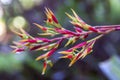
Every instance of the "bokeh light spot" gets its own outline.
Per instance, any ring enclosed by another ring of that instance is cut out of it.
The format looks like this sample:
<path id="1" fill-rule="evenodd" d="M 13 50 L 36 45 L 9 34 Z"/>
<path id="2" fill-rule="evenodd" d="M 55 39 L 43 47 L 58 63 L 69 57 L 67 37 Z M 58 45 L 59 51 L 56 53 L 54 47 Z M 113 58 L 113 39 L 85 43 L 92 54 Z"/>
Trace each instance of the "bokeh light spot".
<path id="1" fill-rule="evenodd" d="M 18 16 L 14 18 L 13 21 L 13 26 L 17 28 L 24 28 L 26 24 L 26 20 L 21 16 Z"/>
<path id="2" fill-rule="evenodd" d="M 11 4 L 12 0 L 0 0 L 1 3 L 5 5 L 7 5 Z"/>
<path id="3" fill-rule="evenodd" d="M 24 9 L 28 10 L 34 7 L 34 0 L 19 0 L 21 4 Z"/>
<path id="4" fill-rule="evenodd" d="M 0 9 L 0 18 L 2 18 L 4 13 L 3 14 L 3 10 L 1 6 Z"/>
<path id="5" fill-rule="evenodd" d="M 0 38 L 1 36 L 0 42 L 2 40 L 6 33 L 6 26 L 4 22 L 5 21 L 0 20 Z"/>

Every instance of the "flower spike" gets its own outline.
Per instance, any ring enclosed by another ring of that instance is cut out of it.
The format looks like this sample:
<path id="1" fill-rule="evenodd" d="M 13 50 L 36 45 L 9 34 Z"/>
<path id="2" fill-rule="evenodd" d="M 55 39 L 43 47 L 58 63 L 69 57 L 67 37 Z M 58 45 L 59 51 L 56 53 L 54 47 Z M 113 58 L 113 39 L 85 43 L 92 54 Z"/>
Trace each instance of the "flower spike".
<path id="1" fill-rule="evenodd" d="M 63 40 L 68 40 L 64 45 L 64 47 L 68 47 L 70 44 L 71 46 L 72 47 L 68 49 L 63 51 L 57 52 L 61 54 L 60 58 L 62 58 L 69 59 L 70 61 L 69 67 L 71 66 L 80 59 L 82 59 L 91 53 L 93 50 L 94 45 L 96 41 L 106 34 L 107 34 L 113 31 L 117 31 L 120 30 L 120 25 L 114 25 L 96 26 L 92 26 L 85 23 L 76 13 L 72 8 L 71 10 L 73 14 L 74 15 L 71 15 L 67 13 L 64 13 L 71 19 L 70 23 L 74 25 L 74 29 L 76 30 L 72 31 L 64 28 L 59 24 L 59 22 L 52 11 L 49 8 L 45 8 L 45 13 L 47 17 L 47 20 L 44 22 L 48 23 L 46 24 L 52 27 L 43 26 L 36 23 L 32 23 L 43 31 L 43 33 L 38 33 L 38 35 L 37 37 L 33 37 L 26 32 L 26 31 L 21 28 L 18 32 L 14 30 L 11 31 L 22 38 L 17 42 L 14 41 L 12 46 L 11 46 L 14 50 L 13 49 L 13 53 L 22 52 L 28 50 L 33 51 L 31 50 L 40 51 L 47 51 L 45 52 L 44 52 L 39 56 L 35 59 L 36 61 L 41 60 L 39 61 L 43 61 L 43 66 L 42 75 L 44 75 L 48 66 L 52 67 L 53 65 L 51 60 L 51 56 L 55 53 L 57 53 L 56 50 L 60 47 Z M 92 33 L 98 34 L 96 36 L 96 37 L 89 39 L 91 40 L 85 39 Z M 75 43 L 77 42 L 80 41 L 78 44 L 74 44 Z M 43 37 L 45 36 L 51 36 L 49 37 Z M 73 44 L 75 45 L 73 46 L 72 46 Z"/>

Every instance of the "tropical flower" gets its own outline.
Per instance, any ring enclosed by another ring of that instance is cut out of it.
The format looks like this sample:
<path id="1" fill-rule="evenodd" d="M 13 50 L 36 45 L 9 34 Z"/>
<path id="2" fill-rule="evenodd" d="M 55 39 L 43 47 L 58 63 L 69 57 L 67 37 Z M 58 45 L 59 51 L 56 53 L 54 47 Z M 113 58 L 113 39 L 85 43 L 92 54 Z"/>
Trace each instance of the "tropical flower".
<path id="1" fill-rule="evenodd" d="M 68 40 L 64 46 L 65 47 L 69 46 L 70 45 L 74 45 L 74 46 L 66 50 L 58 52 L 63 55 L 59 58 L 65 58 L 70 59 L 70 62 L 69 67 L 73 65 L 74 63 L 80 59 L 83 59 L 86 55 L 90 54 L 93 50 L 94 45 L 97 40 L 106 34 L 112 32 L 110 31 L 115 31 L 120 30 L 120 25 L 115 25 L 97 26 L 91 26 L 87 24 L 77 15 L 73 9 L 72 8 L 73 16 L 67 13 L 65 14 L 71 19 L 70 24 L 71 22 L 74 26 L 75 31 L 71 31 L 62 27 L 58 21 L 54 14 L 49 8 L 45 8 L 46 12 L 45 13 L 47 17 L 47 20 L 45 22 L 49 25 L 53 27 L 51 27 L 43 26 L 36 23 L 33 24 L 35 25 L 43 31 L 43 33 L 37 34 L 40 36 L 36 37 L 33 37 L 27 33 L 27 32 L 22 29 L 21 28 L 19 32 L 13 30 L 14 33 L 21 37 L 21 38 L 22 39 L 17 42 L 13 42 L 14 45 L 10 46 L 15 49 L 12 51 L 15 53 L 24 51 L 29 50 L 42 51 L 40 50 L 47 51 L 47 52 L 42 54 L 36 58 L 37 62 L 39 60 L 41 61 L 42 59 L 43 63 L 43 69 L 42 74 L 45 74 L 46 70 L 48 66 L 52 66 L 53 64 L 50 58 L 58 49 L 61 44 L 62 44 L 63 40 Z M 91 33 L 96 33 L 97 35 L 97 36 L 89 40 L 86 40 L 86 39 Z M 74 44 L 74 43 L 79 40 L 81 40 L 81 42 L 75 45 Z M 51 38 L 47 38 L 43 36 L 51 36 L 53 37 Z M 54 37 L 52 36 L 58 35 L 60 36 Z"/>

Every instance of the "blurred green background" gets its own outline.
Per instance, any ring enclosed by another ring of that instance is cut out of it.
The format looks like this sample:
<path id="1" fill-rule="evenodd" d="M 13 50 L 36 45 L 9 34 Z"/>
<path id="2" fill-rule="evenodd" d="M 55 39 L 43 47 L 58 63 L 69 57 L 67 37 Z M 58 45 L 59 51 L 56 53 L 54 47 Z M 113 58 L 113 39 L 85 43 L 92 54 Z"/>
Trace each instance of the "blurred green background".
<path id="1" fill-rule="evenodd" d="M 18 41 L 20 38 L 11 32 L 11 30 L 19 29 L 20 28 L 24 28 L 27 32 L 33 36 L 37 36 L 35 35 L 40 31 L 37 27 L 32 24 L 34 23 L 38 23 L 42 25 L 44 25 L 44 20 L 46 20 L 46 17 L 44 13 L 45 9 L 43 8 L 47 7 L 51 9 L 55 14 L 59 21 L 64 27 L 68 29 L 73 29 L 69 27 L 72 26 L 69 22 L 69 20 L 65 14 L 65 12 L 71 13 L 71 8 L 75 10 L 80 17 L 89 24 L 94 26 L 97 25 L 105 25 L 120 24 L 120 0 L 0 0 L 0 80 L 109 80 L 109 77 L 105 75 L 105 73 L 100 69 L 99 64 L 99 63 L 109 59 L 113 56 L 119 56 L 120 52 L 120 43 L 119 45 L 120 37 L 120 31 L 114 32 L 111 33 L 105 36 L 96 42 L 93 53 L 89 55 L 85 58 L 82 60 L 80 60 L 73 65 L 72 67 L 68 68 L 69 61 L 65 59 L 58 60 L 58 56 L 60 56 L 59 54 L 55 54 L 53 57 L 54 63 L 55 63 L 53 67 L 48 69 L 45 75 L 43 77 L 41 74 L 42 66 L 41 62 L 33 60 L 42 52 L 31 52 L 29 51 L 23 52 L 19 54 L 13 54 L 11 53 L 12 49 L 11 50 L 10 45 L 12 45 L 12 41 Z"/>

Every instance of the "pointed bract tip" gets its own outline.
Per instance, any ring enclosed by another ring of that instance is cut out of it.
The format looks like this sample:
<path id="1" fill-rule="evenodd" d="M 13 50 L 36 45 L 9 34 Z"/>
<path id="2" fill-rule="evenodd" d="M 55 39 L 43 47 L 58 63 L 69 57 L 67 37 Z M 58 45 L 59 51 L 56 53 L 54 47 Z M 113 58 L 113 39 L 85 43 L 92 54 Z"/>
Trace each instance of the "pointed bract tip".
<path id="1" fill-rule="evenodd" d="M 43 65 L 42 75 L 44 75 L 47 68 L 47 62 L 44 62 Z"/>
<path id="2" fill-rule="evenodd" d="M 70 62 L 69 67 L 70 67 L 77 61 L 74 59 Z"/>
<path id="3" fill-rule="evenodd" d="M 37 61 L 43 59 L 44 57 L 45 59 L 47 54 L 45 54 L 38 56 L 35 60 Z"/>
<path id="4" fill-rule="evenodd" d="M 64 51 L 61 51 L 57 53 L 64 54 L 70 54 L 71 52 Z"/>

